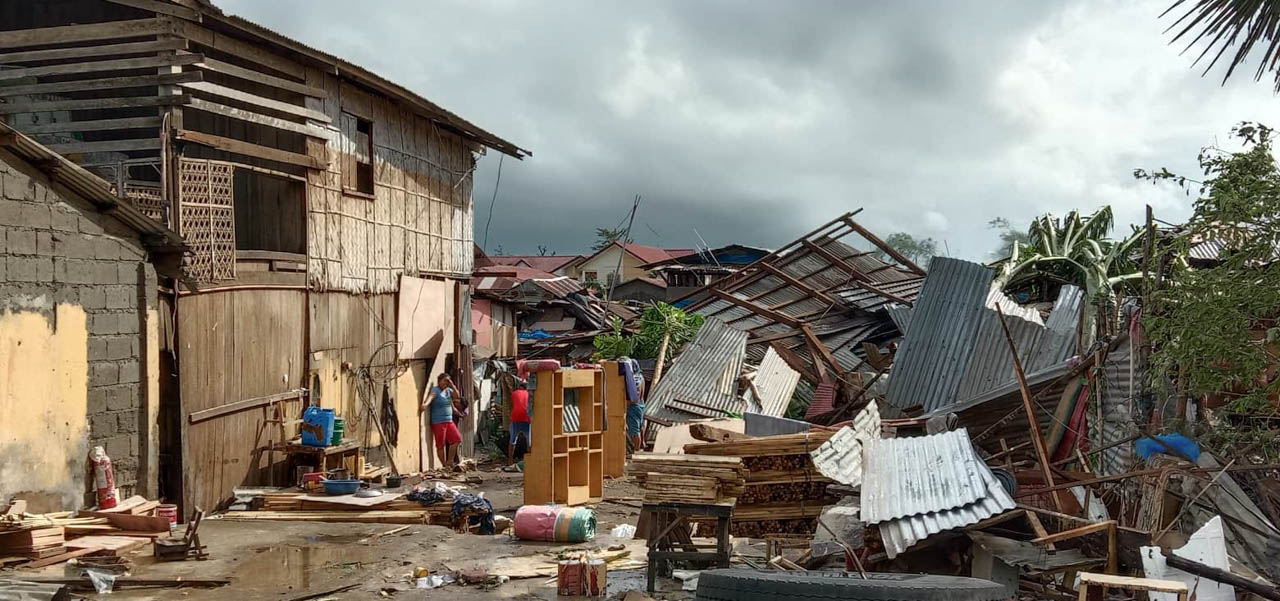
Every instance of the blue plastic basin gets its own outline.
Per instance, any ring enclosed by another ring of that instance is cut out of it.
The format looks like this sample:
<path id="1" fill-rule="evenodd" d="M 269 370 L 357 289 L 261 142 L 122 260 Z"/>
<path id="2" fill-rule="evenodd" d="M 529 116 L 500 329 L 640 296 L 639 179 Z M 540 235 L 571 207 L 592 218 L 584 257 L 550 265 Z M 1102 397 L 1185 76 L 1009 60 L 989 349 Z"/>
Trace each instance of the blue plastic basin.
<path id="1" fill-rule="evenodd" d="M 323 484 L 325 493 L 332 495 L 342 495 L 355 493 L 359 488 L 361 484 L 361 480 L 325 480 Z"/>

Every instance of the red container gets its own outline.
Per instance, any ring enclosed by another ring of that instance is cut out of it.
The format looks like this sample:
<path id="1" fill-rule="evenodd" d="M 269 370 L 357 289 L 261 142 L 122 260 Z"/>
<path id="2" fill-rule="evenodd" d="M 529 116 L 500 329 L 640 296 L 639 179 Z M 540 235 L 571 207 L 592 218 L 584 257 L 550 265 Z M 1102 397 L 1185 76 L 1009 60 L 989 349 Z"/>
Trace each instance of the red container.
<path id="1" fill-rule="evenodd" d="M 161 504 L 156 509 L 156 515 L 159 517 L 167 517 L 171 527 L 177 523 L 178 510 L 176 505 L 172 504 Z"/>

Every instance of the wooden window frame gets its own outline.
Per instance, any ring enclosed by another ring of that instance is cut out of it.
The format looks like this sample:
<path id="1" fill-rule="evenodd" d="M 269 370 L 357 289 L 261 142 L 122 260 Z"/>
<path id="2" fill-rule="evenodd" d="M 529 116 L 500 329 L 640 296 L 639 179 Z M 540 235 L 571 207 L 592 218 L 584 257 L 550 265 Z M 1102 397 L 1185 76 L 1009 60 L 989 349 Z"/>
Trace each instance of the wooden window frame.
<path id="1" fill-rule="evenodd" d="M 347 137 L 352 146 L 348 149 L 344 149 L 351 157 L 350 163 L 343 162 L 342 187 L 343 194 L 370 199 L 374 199 L 376 191 L 375 148 L 373 129 L 373 121 L 353 112 L 343 111 L 341 115 L 341 121 L 354 120 L 355 126 Z M 357 147 L 359 143 L 359 135 L 362 125 L 367 125 L 367 163 L 363 163 L 358 160 Z M 360 189 L 360 174 L 362 170 L 367 170 L 368 178 L 368 184 L 367 189 Z"/>

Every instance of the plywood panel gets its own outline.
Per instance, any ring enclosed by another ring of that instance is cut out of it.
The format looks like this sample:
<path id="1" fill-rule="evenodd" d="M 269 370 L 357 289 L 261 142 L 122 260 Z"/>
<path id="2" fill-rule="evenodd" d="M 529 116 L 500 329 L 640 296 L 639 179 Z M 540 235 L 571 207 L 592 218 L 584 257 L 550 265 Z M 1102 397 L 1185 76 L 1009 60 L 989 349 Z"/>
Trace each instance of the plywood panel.
<path id="1" fill-rule="evenodd" d="M 184 415 L 254 397 L 283 392 L 304 385 L 305 293 L 297 290 L 235 290 L 180 297 L 178 304 L 178 334 L 180 387 Z M 274 468 L 278 477 L 283 478 L 282 457 L 273 458 L 262 450 L 279 431 L 263 423 L 271 416 L 269 407 L 238 412 L 192 425 L 183 419 L 187 432 L 187 452 L 184 462 L 185 502 L 210 510 L 230 495 L 234 486 L 269 484 Z M 287 414 L 294 417 L 301 413 L 302 401 L 285 402 Z"/>
<path id="2" fill-rule="evenodd" d="M 455 343 L 456 285 L 453 281 L 428 280 L 401 275 L 399 302 L 400 318 L 397 328 L 399 339 L 403 344 L 400 350 L 400 357 L 405 359 L 416 358 L 421 359 L 451 353 Z"/>

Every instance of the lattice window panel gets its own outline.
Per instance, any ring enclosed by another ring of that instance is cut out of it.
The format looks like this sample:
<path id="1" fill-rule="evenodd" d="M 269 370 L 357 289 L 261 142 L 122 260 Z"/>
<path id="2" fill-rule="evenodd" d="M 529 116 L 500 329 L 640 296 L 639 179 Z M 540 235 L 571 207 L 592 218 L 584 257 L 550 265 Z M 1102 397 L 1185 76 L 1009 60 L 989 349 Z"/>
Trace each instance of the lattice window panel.
<path id="1" fill-rule="evenodd" d="M 192 251 L 193 258 L 188 271 L 198 282 L 214 282 L 235 278 L 235 252 L 234 185 L 234 166 L 227 162 L 183 158 L 179 166 L 179 218 L 180 230 Z"/>
<path id="2" fill-rule="evenodd" d="M 163 224 L 167 224 L 165 217 L 165 202 L 160 188 L 153 186 L 145 186 L 133 184 L 125 184 L 125 196 L 132 201 L 135 206 L 147 216 Z"/>

